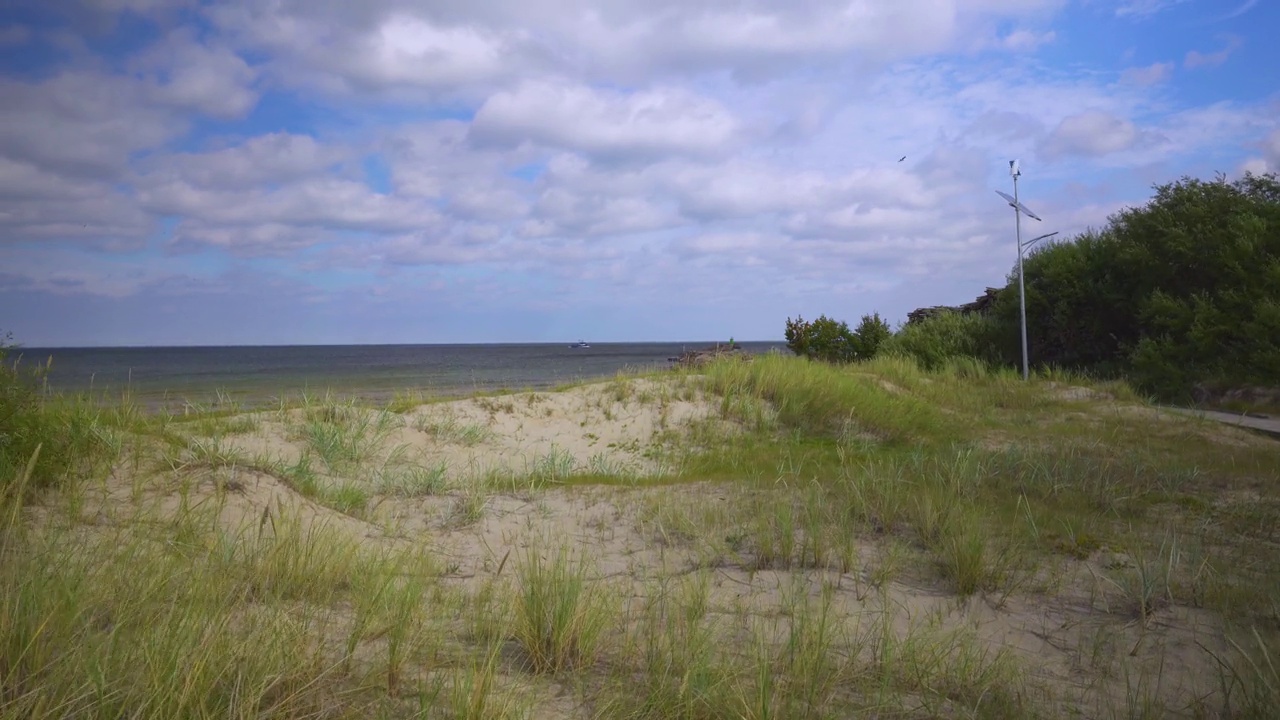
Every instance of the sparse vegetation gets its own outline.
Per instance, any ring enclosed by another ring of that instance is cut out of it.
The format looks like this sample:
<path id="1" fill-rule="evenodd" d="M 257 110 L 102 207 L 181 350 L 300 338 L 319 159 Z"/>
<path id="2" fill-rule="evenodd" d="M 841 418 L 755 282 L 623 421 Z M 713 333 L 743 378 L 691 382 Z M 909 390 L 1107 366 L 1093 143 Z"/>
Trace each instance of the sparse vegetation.
<path id="1" fill-rule="evenodd" d="M 585 716 L 607 718 L 1045 717 L 1269 717 L 1279 697 L 1280 561 L 1273 551 L 1280 519 L 1280 454 L 1272 440 L 1156 411 L 1120 382 L 1100 383 L 1056 371 L 1024 384 L 1017 374 L 951 353 L 890 352 L 899 335 L 875 359 L 850 365 L 773 355 L 569 389 L 424 404 L 403 397 L 396 412 L 314 395 L 256 414 L 210 406 L 174 416 L 44 397 L 28 376 L 9 374 L 0 417 L 24 433 L 4 446 L 0 543 L 0 717 L 389 717 L 490 718 Z M 1088 391 L 1064 395 L 1063 382 Z"/>

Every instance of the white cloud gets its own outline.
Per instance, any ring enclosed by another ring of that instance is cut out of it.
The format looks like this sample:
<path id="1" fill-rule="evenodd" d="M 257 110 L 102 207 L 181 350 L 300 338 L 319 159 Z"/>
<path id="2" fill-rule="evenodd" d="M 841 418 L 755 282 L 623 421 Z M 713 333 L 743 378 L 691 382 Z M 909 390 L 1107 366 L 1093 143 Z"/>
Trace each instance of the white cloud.
<path id="1" fill-rule="evenodd" d="M 211 47 L 195 41 L 189 32 L 175 32 L 136 58 L 133 66 L 144 73 L 152 84 L 150 92 L 159 103 L 179 109 L 196 111 L 215 118 L 227 120 L 242 117 L 257 103 L 257 93 L 250 87 L 258 74 L 237 54 L 224 47 Z"/>
<path id="2" fill-rule="evenodd" d="M 1017 52 L 1028 52 L 1055 41 L 1057 34 L 1053 31 L 1047 31 L 1040 33 L 1022 29 L 1012 32 L 1000 39 L 1000 45 L 1006 49 Z"/>
<path id="3" fill-rule="evenodd" d="M 245 226 L 221 226 L 205 224 L 199 221 L 183 221 L 177 225 L 167 243 L 168 247 L 175 252 L 204 249 L 211 247 L 222 249 L 236 256 L 245 257 L 286 257 L 298 251 L 332 239 L 332 234 L 326 230 L 270 222 Z"/>
<path id="4" fill-rule="evenodd" d="M 1138 140 L 1139 132 L 1132 122 L 1103 111 L 1089 110 L 1063 119 L 1051 133 L 1045 144 L 1045 152 L 1051 156 L 1057 156 L 1074 154 L 1096 156 L 1105 155 L 1129 149 Z"/>
<path id="5" fill-rule="evenodd" d="M 1123 0 L 1116 9 L 1115 13 L 1117 17 L 1131 17 L 1144 18 L 1149 17 L 1184 3 L 1189 0 Z"/>
<path id="6" fill-rule="evenodd" d="M 184 153 L 156 156 L 148 159 L 142 164 L 146 172 L 142 181 L 145 186 L 162 181 L 180 180 L 202 188 L 226 189 L 247 188 L 272 183 L 281 183 L 301 180 L 321 174 L 330 167 L 352 156 L 351 150 L 339 146 L 323 144 L 311 136 L 286 133 L 271 133 L 252 137 L 238 145 L 204 153 Z"/>
<path id="7" fill-rule="evenodd" d="M 728 150 L 741 130 L 737 120 L 719 103 L 678 88 L 662 87 L 626 93 L 596 89 L 577 84 L 558 82 L 525 82 L 514 90 L 495 93 L 478 109 L 469 135 L 480 146 L 517 146 L 526 142 L 573 150 L 609 158 L 652 157 L 673 153 L 680 155 L 715 155 Z"/>
<path id="8" fill-rule="evenodd" d="M 1259 0 L 1244 0 L 1242 4 L 1220 19 L 1224 20 L 1238 17 L 1248 12 L 1258 4 Z"/>
<path id="9" fill-rule="evenodd" d="M 233 297 L 264 277 L 306 277 L 280 286 L 282 308 L 349 300 L 371 325 L 388 322 L 379 312 L 397 306 L 483 307 L 495 317 L 538 305 L 519 322 L 556 313 L 611 313 L 610 326 L 652 327 L 655 334 L 682 334 L 694 322 L 746 324 L 776 334 L 783 314 L 881 309 L 891 314 L 934 302 L 960 302 L 1002 279 L 1012 261 L 1012 217 L 992 189 L 1008 187 L 1007 159 L 1024 160 L 1023 197 L 1063 235 L 1104 222 L 1111 211 L 1148 195 L 1151 182 L 1226 156 L 1224 167 L 1280 161 L 1273 111 L 1254 103 L 1192 103 L 1177 91 L 1173 62 L 1125 69 L 1104 63 L 1056 64 L 1057 51 L 1010 64 L 1008 53 L 1073 42 L 1078 33 L 1060 22 L 1065 0 L 801 0 L 662 0 L 556 4 L 541 0 L 331 3 L 243 0 L 192 6 L 210 22 L 197 33 L 172 22 L 174 6 L 160 0 L 121 0 L 94 18 L 141 13 L 154 20 L 162 38 L 132 55 L 104 58 L 80 25 L 54 33 L 65 61 L 32 80 L 0 80 L 0 250 L 25 253 L 0 286 L 70 296 L 172 297 L 188 285 L 211 297 Z M 273 269 L 211 279 L 210 256 L 237 267 Z M 1165 3 L 1127 3 L 1119 10 L 1147 18 Z M 100 249 L 141 249 L 145 263 Z M 26 42 L 51 43 L 44 30 Z"/>
<path id="10" fill-rule="evenodd" d="M 1257 174 L 1268 172 L 1280 173 L 1280 128 L 1276 128 L 1268 134 L 1261 144 L 1262 156 L 1250 169 Z"/>
<path id="11" fill-rule="evenodd" d="M 505 74 L 507 67 L 503 57 L 509 50 L 508 41 L 494 33 L 485 32 L 472 27 L 440 27 L 408 15 L 397 15 L 387 19 L 367 41 L 366 52 L 359 56 L 363 61 L 349 66 L 354 76 L 373 84 L 401 85 L 454 85 L 485 81 Z"/>
<path id="12" fill-rule="evenodd" d="M 1121 74 L 1122 81 L 1139 86 L 1150 86 L 1166 82 L 1171 76 L 1174 65 L 1169 62 L 1161 63 L 1157 62 L 1147 66 L 1127 68 Z"/>
<path id="13" fill-rule="evenodd" d="M 197 187 L 180 180 L 168 181 L 138 191 L 139 204 L 145 209 L 158 214 L 188 217 L 212 224 L 246 225 L 274 223 L 363 231 L 390 232 L 411 230 L 433 222 L 440 216 L 437 210 L 409 199 L 375 194 L 363 183 L 337 178 L 316 178 L 290 183 L 278 189 L 211 190 Z"/>
<path id="14" fill-rule="evenodd" d="M 138 81 L 90 72 L 65 72 L 43 82 L 31 83 L 0 79 L 0 154 L 10 158 L 34 163 L 43 168 L 73 176 L 112 177 L 126 169 L 131 154 L 158 146 L 185 130 L 185 122 L 151 103 L 147 86 Z"/>
<path id="15" fill-rule="evenodd" d="M 266 0 L 241 0 L 205 9 L 214 24 L 249 48 L 273 53 L 272 70 L 281 81 L 338 91 L 400 92 L 414 90 L 470 97 L 516 77 L 568 75 L 588 80 L 642 84 L 657 78 L 726 71 L 745 77 L 776 77 L 792 68 L 853 54 L 865 61 L 884 63 L 970 45 L 979 36 L 995 39 L 998 18 L 1042 17 L 1062 6 L 1064 0 L 900 0 L 891 4 L 875 0 L 809 0 L 799 3 L 656 0 L 619 0 L 605 4 L 574 3 L 569 6 L 545 0 L 493 0 L 481 4 L 456 0 L 426 4 L 379 0 L 356 4 L 295 4 Z M 1038 34 L 1023 32 L 1009 37 L 1018 49 L 1051 39 L 1051 31 Z"/>
<path id="16" fill-rule="evenodd" d="M 1195 50 L 1189 51 L 1186 55 L 1184 61 L 1184 67 L 1188 68 L 1207 67 L 1214 67 L 1223 64 L 1243 44 L 1239 37 L 1228 35 L 1225 39 L 1225 45 L 1221 50 L 1205 53 Z"/>
<path id="17" fill-rule="evenodd" d="M 84 178 L 66 177 L 28 162 L 0 157 L 0 248 L 7 241 L 70 239 L 103 248 L 134 249 L 154 227 L 154 220 L 138 209 L 131 197 L 105 182 Z"/>

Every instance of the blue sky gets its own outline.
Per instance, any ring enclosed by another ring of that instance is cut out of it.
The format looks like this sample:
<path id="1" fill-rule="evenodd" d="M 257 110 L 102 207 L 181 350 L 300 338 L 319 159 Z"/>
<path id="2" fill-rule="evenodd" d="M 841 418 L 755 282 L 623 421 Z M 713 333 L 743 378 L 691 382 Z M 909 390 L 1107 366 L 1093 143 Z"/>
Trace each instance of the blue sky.
<path id="1" fill-rule="evenodd" d="M 780 339 L 787 317 L 827 314 L 852 322 L 874 310 L 897 324 L 915 307 L 966 302 L 1004 279 L 1015 259 L 1012 215 L 993 190 L 1011 191 L 1007 161 L 1021 160 L 1020 195 L 1042 218 L 1029 232 L 1078 233 L 1151 196 L 1152 186 L 1181 177 L 1280 171 L 1279 3 L 1269 0 L 806 0 L 454 0 L 321 3 L 299 0 L 68 0 L 5 3 L 0 10 L 0 327 L 26 346 L 101 345 L 491 342 Z"/>

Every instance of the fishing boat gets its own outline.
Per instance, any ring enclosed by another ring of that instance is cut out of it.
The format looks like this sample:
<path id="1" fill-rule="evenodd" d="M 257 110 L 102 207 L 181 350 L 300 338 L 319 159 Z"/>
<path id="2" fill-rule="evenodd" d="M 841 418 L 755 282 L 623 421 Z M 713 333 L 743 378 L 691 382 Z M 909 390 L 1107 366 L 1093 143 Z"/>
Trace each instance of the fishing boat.
<path id="1" fill-rule="evenodd" d="M 589 348 L 591 347 L 589 343 L 580 340 L 578 343 L 569 345 L 569 347 L 574 349 Z"/>

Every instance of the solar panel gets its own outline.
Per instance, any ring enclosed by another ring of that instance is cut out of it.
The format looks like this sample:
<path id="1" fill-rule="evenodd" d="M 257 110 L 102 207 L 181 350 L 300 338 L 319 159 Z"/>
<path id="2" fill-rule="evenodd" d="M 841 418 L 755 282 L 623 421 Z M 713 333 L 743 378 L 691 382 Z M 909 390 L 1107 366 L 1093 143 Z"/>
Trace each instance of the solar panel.
<path id="1" fill-rule="evenodd" d="M 1042 219 L 1023 205 L 1013 197 L 1001 191 L 995 190 L 998 194 L 1008 201 L 1009 204 L 1028 216 L 1038 221 L 1042 221 Z"/>

